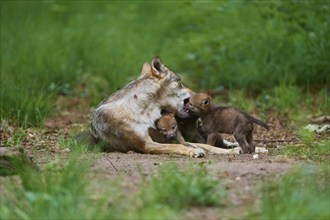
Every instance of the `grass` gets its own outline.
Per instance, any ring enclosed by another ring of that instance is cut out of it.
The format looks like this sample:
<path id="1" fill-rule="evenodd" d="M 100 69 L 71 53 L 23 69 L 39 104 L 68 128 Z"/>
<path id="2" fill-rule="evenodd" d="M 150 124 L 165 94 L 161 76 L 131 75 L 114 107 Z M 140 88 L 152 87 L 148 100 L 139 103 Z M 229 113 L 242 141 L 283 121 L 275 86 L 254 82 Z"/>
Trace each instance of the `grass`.
<path id="1" fill-rule="evenodd" d="M 330 203 L 329 168 L 328 164 L 320 168 L 312 166 L 304 166 L 289 173 L 278 180 L 265 183 L 262 191 L 261 206 L 261 214 L 258 218 L 265 219 L 329 219 L 330 213 Z"/>
<path id="2" fill-rule="evenodd" d="M 193 1 L 183 2 L 163 1 L 159 2 L 131 1 L 108 2 L 68 1 L 1 1 L 1 101 L 0 106 L 1 120 L 8 120 L 13 124 L 24 127 L 43 125 L 43 120 L 52 114 L 54 107 L 54 100 L 59 95 L 75 95 L 92 97 L 94 106 L 102 99 L 138 76 L 143 62 L 151 60 L 153 56 L 160 55 L 168 66 L 182 75 L 188 85 L 196 90 L 217 88 L 221 86 L 234 89 L 243 88 L 254 94 L 276 87 L 275 94 L 284 95 L 291 106 L 296 101 L 293 93 L 292 100 L 286 92 L 300 92 L 295 87 L 304 88 L 308 86 L 322 90 L 328 88 L 330 66 L 328 61 L 330 56 L 329 27 L 329 1 L 298 1 L 213 1 L 203 2 Z M 280 108 L 285 108 L 280 101 L 273 100 L 275 105 Z M 83 86 L 79 89 L 74 89 L 77 83 Z M 288 90 L 284 89 L 287 84 L 292 87 Z"/>
<path id="3" fill-rule="evenodd" d="M 3 144 L 5 146 L 16 146 L 21 144 L 22 142 L 26 137 L 26 135 L 27 135 L 25 130 L 21 128 L 18 128 L 14 130 L 10 138 L 6 139 L 5 138 L 1 144 Z"/>
<path id="4" fill-rule="evenodd" d="M 47 172 L 41 172 L 33 170 L 27 167 L 22 167 L 20 173 L 21 184 L 13 179 L 11 181 L 15 181 L 13 185 L 7 178 L 8 183 L 4 187 L 9 190 L 5 195 L 1 197 L 1 219 L 42 219 L 85 218 L 91 218 L 98 215 L 98 210 L 100 206 L 95 206 L 92 210 L 88 208 L 87 204 L 91 205 L 92 202 L 86 193 L 86 187 L 88 183 L 86 180 L 87 171 L 89 167 L 88 163 L 78 164 L 74 158 L 66 162 L 62 161 L 62 169 L 47 169 Z M 87 211 L 85 212 L 81 212 L 82 209 Z"/>
<path id="5" fill-rule="evenodd" d="M 0 219 L 60 219 L 67 218 L 71 219 L 138 218 L 146 218 L 150 219 L 161 218 L 177 218 L 189 205 L 210 206 L 215 206 L 221 204 L 224 197 L 223 190 L 219 181 L 211 177 L 206 170 L 204 166 L 184 168 L 179 168 L 173 164 L 160 165 L 159 174 L 143 179 L 141 184 L 140 191 L 134 193 L 139 196 L 123 196 L 124 189 L 124 185 L 118 181 L 120 177 L 114 180 L 105 182 L 97 177 L 91 178 L 88 174 L 92 160 L 84 160 L 83 164 L 78 157 L 73 156 L 68 160 L 57 160 L 57 166 L 50 166 L 42 171 L 37 171 L 25 166 L 20 169 L 19 174 L 20 179 L 12 178 L 1 179 L 4 192 L 1 197 Z M 108 185 L 100 192 L 94 191 L 89 187 L 97 182 Z M 196 171 L 200 175 L 195 175 Z"/>
<path id="6" fill-rule="evenodd" d="M 182 2 L 166 1 L 8 1 L 1 1 L 0 37 L 1 49 L 0 111 L 1 127 L 4 122 L 16 128 L 11 137 L 0 143 L 10 146 L 21 145 L 27 134 L 25 128 L 33 126 L 42 128 L 44 119 L 54 114 L 55 100 L 61 95 L 88 98 L 95 107 L 101 100 L 137 77 L 144 62 L 151 60 L 153 56 L 159 55 L 170 68 L 181 75 L 185 84 L 195 90 L 207 90 L 215 88 L 230 90 L 230 94 L 224 98 L 226 104 L 241 108 L 248 112 L 258 109 L 262 120 L 269 110 L 289 122 L 293 121 L 295 129 L 308 125 L 309 116 L 330 115 L 329 89 L 330 81 L 329 1 L 186 1 Z M 161 166 L 157 175 L 152 175 L 142 180 L 141 189 L 130 197 L 122 196 L 126 191 L 119 178 L 108 182 L 102 178 L 94 179 L 88 174 L 92 162 L 99 154 L 92 154 L 85 146 L 81 146 L 72 139 L 61 136 L 58 140 L 61 150 L 68 148 L 73 157 L 66 160 L 59 157 L 45 165 L 45 169 L 40 171 L 22 167 L 19 177 L 0 178 L 2 188 L 0 214 L 1 219 L 99 218 L 179 218 L 189 206 L 208 206 L 223 207 L 224 192 L 220 181 L 211 177 L 204 167 L 179 168 L 172 164 Z M 329 190 L 327 183 L 329 171 L 317 171 L 308 167 L 288 175 L 264 187 L 260 217 L 265 218 L 325 218 L 329 216 L 327 194 Z M 280 153 L 286 157 L 325 162 L 329 159 L 329 141 L 317 142 L 313 134 L 303 132 L 299 134 L 303 142 L 302 146 L 291 146 L 282 149 Z M 105 181 L 104 192 L 91 191 L 90 186 Z"/>
<path id="7" fill-rule="evenodd" d="M 324 140 L 316 141 L 315 137 L 315 133 L 304 129 L 299 130 L 299 135 L 301 142 L 302 140 L 302 145 L 295 146 L 291 146 L 289 145 L 284 147 L 280 150 L 280 154 L 284 156 L 284 157 L 293 158 L 304 160 L 308 160 L 320 162 L 326 162 L 329 160 L 330 154 L 330 141 L 325 138 Z"/>

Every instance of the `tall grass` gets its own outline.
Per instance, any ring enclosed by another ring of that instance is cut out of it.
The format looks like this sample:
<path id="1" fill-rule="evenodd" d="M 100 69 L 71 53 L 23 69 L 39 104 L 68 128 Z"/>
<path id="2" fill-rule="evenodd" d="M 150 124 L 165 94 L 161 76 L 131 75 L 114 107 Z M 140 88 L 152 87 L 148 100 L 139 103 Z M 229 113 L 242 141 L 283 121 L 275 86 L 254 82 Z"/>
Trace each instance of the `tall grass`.
<path id="1" fill-rule="evenodd" d="M 185 76 L 185 80 L 193 89 L 204 89 L 215 88 L 221 85 L 232 88 L 245 88 L 252 92 L 259 92 L 266 88 L 276 86 L 284 80 L 299 86 L 307 85 L 321 87 L 329 84 L 330 66 L 329 62 L 330 44 L 328 37 L 330 33 L 329 22 L 330 7 L 328 1 L 191 1 L 185 2 L 163 1 L 159 2 L 131 1 L 1 1 L 1 107 L 1 119 L 6 119 L 21 126 L 41 126 L 44 118 L 52 113 L 54 94 L 67 94 L 78 80 L 87 74 L 109 82 L 109 88 L 102 87 L 100 94 L 92 94 L 94 99 L 100 100 L 106 95 L 115 91 L 126 83 L 138 76 L 142 63 L 159 54 L 168 66 Z"/>

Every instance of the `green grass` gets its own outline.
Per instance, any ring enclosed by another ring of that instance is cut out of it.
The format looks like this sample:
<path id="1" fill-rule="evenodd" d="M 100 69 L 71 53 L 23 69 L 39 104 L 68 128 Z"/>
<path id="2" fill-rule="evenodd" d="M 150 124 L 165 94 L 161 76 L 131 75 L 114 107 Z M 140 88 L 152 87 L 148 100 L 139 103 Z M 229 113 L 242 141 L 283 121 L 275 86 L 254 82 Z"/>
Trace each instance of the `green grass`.
<path id="1" fill-rule="evenodd" d="M 17 146 L 21 144 L 24 139 L 25 139 L 27 135 L 25 130 L 21 128 L 18 128 L 14 130 L 11 136 L 7 139 L 2 140 L 1 144 L 5 145 L 3 146 L 9 146 L 7 147 L 13 146 Z"/>
<path id="2" fill-rule="evenodd" d="M 167 218 L 173 218 L 189 206 L 224 206 L 223 201 L 225 197 L 225 192 L 221 185 L 221 180 L 216 179 L 208 174 L 205 165 L 189 165 L 183 169 L 178 169 L 176 165 L 171 163 L 162 165 L 159 170 L 159 174 L 146 181 L 143 185 L 142 190 L 137 194 L 137 198 L 139 198 L 140 205 L 136 207 L 136 212 L 130 213 L 127 217 L 135 219 L 155 219 L 159 218 L 164 219 L 167 214 Z"/>
<path id="3" fill-rule="evenodd" d="M 315 140 L 315 133 L 304 129 L 300 129 L 298 136 L 302 142 L 302 145 L 293 146 L 289 145 L 284 147 L 280 150 L 280 155 L 284 156 L 284 157 L 300 159 L 305 160 L 309 160 L 319 162 L 326 162 L 329 160 L 330 156 L 330 141 L 325 138 L 324 140 L 318 141 Z"/>
<path id="4" fill-rule="evenodd" d="M 278 180 L 265 183 L 262 191 L 261 206 L 261 212 L 260 219 L 329 219 L 330 213 L 330 201 L 329 168 L 328 164 L 320 168 L 317 168 L 313 166 L 304 166 L 287 174 Z"/>
<path id="5" fill-rule="evenodd" d="M 234 89 L 243 88 L 256 95 L 263 91 L 277 86 L 274 93 L 289 97 L 285 92 L 300 92 L 295 89 L 286 91 L 281 87 L 283 83 L 304 88 L 308 86 L 319 90 L 328 88 L 330 65 L 328 61 L 330 56 L 329 27 L 330 2 L 322 1 L 206 1 L 175 2 L 171 1 L 121 1 L 113 2 L 92 1 L 1 1 L 1 99 L 0 108 L 1 118 L 23 127 L 42 126 L 44 118 L 52 114 L 56 95 L 75 95 L 92 97 L 94 106 L 105 97 L 138 76 L 143 62 L 151 60 L 153 56 L 160 55 L 168 66 L 182 75 L 186 83 L 195 90 L 217 88 L 221 86 Z M 278 101 L 274 100 L 275 105 L 281 109 L 285 107 Z M 295 101 L 295 97 L 286 99 L 292 106 Z M 76 84 L 84 85 L 77 90 Z"/>
<path id="6" fill-rule="evenodd" d="M 178 217 L 189 205 L 208 206 L 215 206 L 223 204 L 224 193 L 220 181 L 210 176 L 204 166 L 188 166 L 188 168 L 179 168 L 172 163 L 160 165 L 159 173 L 142 179 L 139 190 L 127 196 L 124 183 L 120 176 L 111 180 L 95 175 L 91 176 L 88 172 L 91 166 L 92 159 L 82 160 L 76 155 L 67 160 L 58 159 L 41 171 L 34 170 L 24 166 L 19 170 L 19 181 L 15 178 L 0 179 L 4 191 L 1 197 L 0 218 L 5 219 L 99 219 L 145 218 L 150 219 L 160 218 L 165 219 Z"/>

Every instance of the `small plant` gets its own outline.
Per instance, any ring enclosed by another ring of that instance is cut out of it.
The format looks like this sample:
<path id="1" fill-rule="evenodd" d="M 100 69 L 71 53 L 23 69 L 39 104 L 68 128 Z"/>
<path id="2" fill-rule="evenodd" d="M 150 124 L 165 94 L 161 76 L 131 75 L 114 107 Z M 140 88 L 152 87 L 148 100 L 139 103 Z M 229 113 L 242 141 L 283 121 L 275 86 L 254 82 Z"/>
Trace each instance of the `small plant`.
<path id="1" fill-rule="evenodd" d="M 4 141 L 0 144 L 4 144 L 6 146 L 15 146 L 19 145 L 23 142 L 26 137 L 26 132 L 25 130 L 21 128 L 16 128 L 18 129 L 15 129 L 12 135 L 12 136 L 7 139 L 3 140 Z"/>
<path id="2" fill-rule="evenodd" d="M 99 152 L 101 148 L 96 145 L 94 147 L 86 145 L 77 141 L 75 137 L 70 137 L 60 136 L 58 142 L 59 140 L 59 144 L 62 149 L 71 149 L 69 150 L 75 152 L 79 153 L 94 152 Z"/>

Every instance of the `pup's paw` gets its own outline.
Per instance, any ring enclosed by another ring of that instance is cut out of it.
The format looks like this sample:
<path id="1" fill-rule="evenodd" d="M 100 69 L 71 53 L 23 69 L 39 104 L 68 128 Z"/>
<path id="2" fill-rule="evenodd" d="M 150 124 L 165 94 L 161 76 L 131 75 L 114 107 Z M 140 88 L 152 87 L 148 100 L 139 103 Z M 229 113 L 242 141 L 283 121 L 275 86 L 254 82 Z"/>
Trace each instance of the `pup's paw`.
<path id="1" fill-rule="evenodd" d="M 193 148 L 195 149 L 191 149 L 190 157 L 198 158 L 200 157 L 204 157 L 205 155 L 205 151 L 203 149 L 199 148 Z"/>
<path id="2" fill-rule="evenodd" d="M 268 153 L 268 150 L 266 148 L 262 147 L 256 147 L 255 149 L 255 153 Z"/>

